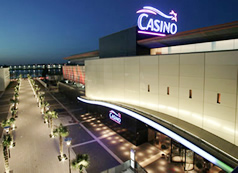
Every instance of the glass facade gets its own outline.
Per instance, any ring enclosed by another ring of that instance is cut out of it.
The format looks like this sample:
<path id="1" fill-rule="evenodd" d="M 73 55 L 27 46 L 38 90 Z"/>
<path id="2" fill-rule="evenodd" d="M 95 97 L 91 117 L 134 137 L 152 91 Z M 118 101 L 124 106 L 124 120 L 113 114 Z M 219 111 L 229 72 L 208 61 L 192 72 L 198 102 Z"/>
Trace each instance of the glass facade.
<path id="1" fill-rule="evenodd" d="M 85 85 L 85 66 L 80 66 L 76 65 L 78 66 L 63 66 L 63 73 L 64 79 L 65 79 L 76 82 L 77 83 L 79 83 Z"/>
<path id="2" fill-rule="evenodd" d="M 229 40 L 218 41 L 210 42 L 200 43 L 183 45 L 175 46 L 168 47 L 156 48 L 151 49 L 151 55 L 166 54 L 185 53 L 204 52 L 214 51 L 233 50 L 238 49 L 238 39 L 231 39 Z"/>

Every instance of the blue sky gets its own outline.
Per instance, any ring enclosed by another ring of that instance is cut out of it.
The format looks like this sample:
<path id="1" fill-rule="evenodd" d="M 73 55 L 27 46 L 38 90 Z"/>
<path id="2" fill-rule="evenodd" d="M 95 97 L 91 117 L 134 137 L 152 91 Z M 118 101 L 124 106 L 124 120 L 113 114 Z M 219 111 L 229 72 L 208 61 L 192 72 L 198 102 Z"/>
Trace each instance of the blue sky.
<path id="1" fill-rule="evenodd" d="M 238 0 L 157 0 L 0 0 L 0 64 L 9 64 L 56 63 L 60 63 L 64 62 L 63 57 L 75 54 L 94 50 L 98 49 L 99 38 L 110 34 L 136 25 L 138 15 L 135 12 L 146 5 L 152 6 L 167 14 L 172 10 L 178 13 L 178 32 L 219 24 L 230 22 L 238 20 Z"/>

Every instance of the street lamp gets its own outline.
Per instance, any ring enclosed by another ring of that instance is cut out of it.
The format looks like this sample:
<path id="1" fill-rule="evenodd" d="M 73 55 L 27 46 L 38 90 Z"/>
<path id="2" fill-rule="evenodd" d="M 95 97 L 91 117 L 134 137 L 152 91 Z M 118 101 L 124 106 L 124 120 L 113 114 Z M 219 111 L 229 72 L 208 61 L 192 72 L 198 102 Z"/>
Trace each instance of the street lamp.
<path id="1" fill-rule="evenodd" d="M 69 163 L 69 173 L 71 173 L 70 159 L 70 149 L 72 138 L 68 138 L 70 137 L 66 138 L 65 139 L 68 149 Z"/>
<path id="2" fill-rule="evenodd" d="M 10 126 L 6 126 L 5 128 L 4 126 L 4 130 L 6 131 L 7 135 L 10 129 Z"/>
<path id="3" fill-rule="evenodd" d="M 136 150 L 135 150 L 132 148 L 131 147 L 130 154 L 130 165 L 132 169 L 133 167 L 133 171 L 136 167 L 136 159 L 135 158 Z"/>
<path id="4" fill-rule="evenodd" d="M 16 127 L 14 122 L 12 125 L 12 130 L 15 130 Z"/>

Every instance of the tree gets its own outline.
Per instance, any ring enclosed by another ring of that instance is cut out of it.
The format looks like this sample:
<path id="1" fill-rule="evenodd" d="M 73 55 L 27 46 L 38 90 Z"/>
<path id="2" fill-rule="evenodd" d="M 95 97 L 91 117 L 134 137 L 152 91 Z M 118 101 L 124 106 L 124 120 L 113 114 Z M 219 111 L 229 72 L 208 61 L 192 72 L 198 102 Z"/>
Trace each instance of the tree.
<path id="1" fill-rule="evenodd" d="M 35 81 L 31 78 L 30 77 L 30 82 L 31 82 L 33 89 L 35 85 Z"/>
<path id="2" fill-rule="evenodd" d="M 13 118 L 16 118 L 16 114 L 18 110 L 13 107 L 11 109 L 11 113 Z"/>
<path id="3" fill-rule="evenodd" d="M 9 127 L 9 133 L 12 138 L 12 129 L 16 128 L 15 127 L 15 123 L 14 125 L 15 121 L 15 118 L 11 117 L 13 118 L 3 120 L 1 124 L 2 127 L 4 128 Z M 13 147 L 14 142 L 13 144 L 13 139 L 11 144 Z"/>
<path id="4" fill-rule="evenodd" d="M 49 124 L 51 129 L 50 136 L 51 137 L 55 136 L 53 134 L 53 119 L 59 118 L 58 117 L 58 113 L 55 111 L 47 111 L 46 113 L 48 124 Z"/>
<path id="5" fill-rule="evenodd" d="M 3 148 L 4 162 L 5 168 L 5 172 L 8 173 L 10 172 L 9 161 L 9 146 L 11 145 L 12 139 L 10 135 L 8 134 L 4 134 L 2 141 Z"/>
<path id="6" fill-rule="evenodd" d="M 90 161 L 89 156 L 86 154 L 77 154 L 76 159 L 72 160 L 72 163 L 71 164 L 73 168 L 79 170 L 80 173 L 82 173 L 84 168 L 86 169 L 89 165 Z"/>
<path id="7" fill-rule="evenodd" d="M 41 107 L 45 99 L 44 95 L 42 94 L 40 95 L 39 96 L 39 107 Z"/>
<path id="8" fill-rule="evenodd" d="M 16 89 L 14 90 L 18 92 L 19 90 L 19 85 L 16 85 L 14 89 Z"/>
<path id="9" fill-rule="evenodd" d="M 2 121 L 1 125 L 3 128 L 7 127 L 11 125 L 9 120 L 7 119 L 6 119 Z"/>
<path id="10" fill-rule="evenodd" d="M 63 157 L 64 159 L 63 150 L 63 137 L 65 137 L 69 135 L 69 132 L 67 127 L 62 125 L 62 122 L 55 130 L 54 128 L 53 135 L 55 136 L 59 136 L 60 154 L 59 158 L 62 160 Z"/>
<path id="11" fill-rule="evenodd" d="M 14 90 L 14 94 L 17 93 L 19 93 L 18 87 L 17 89 L 15 86 Z"/>
<path id="12" fill-rule="evenodd" d="M 37 97 L 39 94 L 40 89 L 37 84 L 35 89 L 36 93 Z"/>
<path id="13" fill-rule="evenodd" d="M 21 79 L 19 78 L 18 77 L 17 82 L 20 86 Z"/>
<path id="14" fill-rule="evenodd" d="M 45 114 L 44 115 L 44 123 L 48 123 L 48 128 L 49 126 L 49 120 L 51 115 L 51 111 L 47 110 Z"/>
<path id="15" fill-rule="evenodd" d="M 15 124 L 15 118 L 13 117 L 12 116 L 9 120 L 10 124 L 10 126 L 14 127 L 13 128 L 14 130 Z"/>
<path id="16" fill-rule="evenodd" d="M 11 119 L 6 119 L 2 121 L 1 126 L 4 128 L 12 125 L 13 123 L 14 125 L 15 119 L 16 118 L 9 118 Z"/>
<path id="17" fill-rule="evenodd" d="M 50 104 L 46 101 L 44 102 L 43 103 L 43 113 L 45 114 L 47 110 L 46 109 L 49 105 Z"/>
<path id="18" fill-rule="evenodd" d="M 13 105 L 14 103 L 14 108 L 16 111 L 17 107 L 17 103 L 19 103 L 19 100 L 17 99 L 10 99 L 10 101 Z"/>
<path id="19" fill-rule="evenodd" d="M 17 99 L 18 99 L 19 95 L 19 93 L 18 92 L 14 92 L 14 98 Z"/>

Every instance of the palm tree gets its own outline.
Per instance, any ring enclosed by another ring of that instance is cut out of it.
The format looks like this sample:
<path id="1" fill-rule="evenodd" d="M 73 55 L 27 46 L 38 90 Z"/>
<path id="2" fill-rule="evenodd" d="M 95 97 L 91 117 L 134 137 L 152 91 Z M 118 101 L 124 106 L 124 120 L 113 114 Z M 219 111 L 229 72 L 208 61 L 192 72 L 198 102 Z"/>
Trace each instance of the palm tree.
<path id="1" fill-rule="evenodd" d="M 55 111 L 50 111 L 49 118 L 48 119 L 50 126 L 51 129 L 50 136 L 51 137 L 55 136 L 53 134 L 53 118 L 56 119 L 58 118 L 58 113 Z"/>
<path id="2" fill-rule="evenodd" d="M 21 80 L 19 77 L 17 80 L 17 85 L 19 88 L 20 90 L 20 86 Z"/>
<path id="3" fill-rule="evenodd" d="M 1 124 L 2 127 L 4 128 L 12 125 L 13 123 L 14 125 L 15 119 L 16 118 L 11 117 L 13 118 L 3 120 Z"/>
<path id="4" fill-rule="evenodd" d="M 16 129 L 15 128 L 15 119 L 16 118 L 12 117 L 9 119 L 9 123 L 11 127 L 12 125 L 12 130 Z"/>
<path id="5" fill-rule="evenodd" d="M 2 121 L 1 126 L 4 128 L 11 126 L 10 121 L 7 119 L 6 119 Z"/>
<path id="6" fill-rule="evenodd" d="M 46 109 L 49 105 L 50 104 L 46 101 L 44 102 L 43 103 L 43 113 L 45 114 L 47 110 Z"/>
<path id="7" fill-rule="evenodd" d="M 10 99 L 10 101 L 13 105 L 14 103 L 14 108 L 16 111 L 17 107 L 17 103 L 19 103 L 19 100 L 17 99 Z"/>
<path id="8" fill-rule="evenodd" d="M 66 157 L 63 153 L 63 137 L 65 137 L 69 135 L 69 132 L 67 127 L 62 125 L 62 122 L 55 130 L 54 128 L 53 135 L 56 136 L 58 135 L 59 137 L 60 156 L 57 157 L 61 160 Z"/>
<path id="9" fill-rule="evenodd" d="M 37 84 L 35 89 L 36 93 L 37 97 L 39 94 L 40 89 Z"/>
<path id="10" fill-rule="evenodd" d="M 17 80 L 18 85 L 19 83 L 19 86 L 21 81 L 19 77 Z"/>
<path id="11" fill-rule="evenodd" d="M 76 159 L 72 160 L 71 166 L 75 169 L 79 170 L 79 173 L 82 173 L 84 168 L 87 168 L 89 166 L 90 160 L 88 155 L 86 154 L 77 154 Z"/>
<path id="12" fill-rule="evenodd" d="M 15 90 L 19 90 L 19 86 L 18 83 L 15 87 Z"/>
<path id="13" fill-rule="evenodd" d="M 13 139 L 12 135 L 12 131 L 15 127 L 15 118 L 11 117 L 13 118 L 3 120 L 1 124 L 2 127 L 5 128 L 9 128 L 9 134 L 12 138 Z M 14 146 L 14 143 L 12 139 L 11 147 L 12 146 Z"/>
<path id="14" fill-rule="evenodd" d="M 39 107 L 41 107 L 45 99 L 44 95 L 42 94 L 40 95 L 39 96 Z"/>
<path id="15" fill-rule="evenodd" d="M 11 113 L 13 118 L 16 118 L 16 114 L 18 110 L 16 108 L 15 110 L 13 106 L 11 109 Z"/>
<path id="16" fill-rule="evenodd" d="M 18 99 L 19 95 L 18 91 L 16 92 L 15 90 L 14 94 L 14 98 L 17 99 Z"/>
<path id="17" fill-rule="evenodd" d="M 12 139 L 10 135 L 8 134 L 4 134 L 2 141 L 3 148 L 4 162 L 5 168 L 5 172 L 8 173 L 10 172 L 9 163 L 9 147 L 11 144 Z"/>
<path id="18" fill-rule="evenodd" d="M 30 77 L 30 82 L 33 88 L 34 88 L 35 81 L 31 78 Z"/>
<path id="19" fill-rule="evenodd" d="M 48 128 L 49 126 L 49 120 L 51 115 L 51 111 L 47 110 L 44 115 L 44 123 L 48 123 Z"/>
<path id="20" fill-rule="evenodd" d="M 18 87 L 17 89 L 15 86 L 14 91 L 14 93 L 19 93 Z"/>

